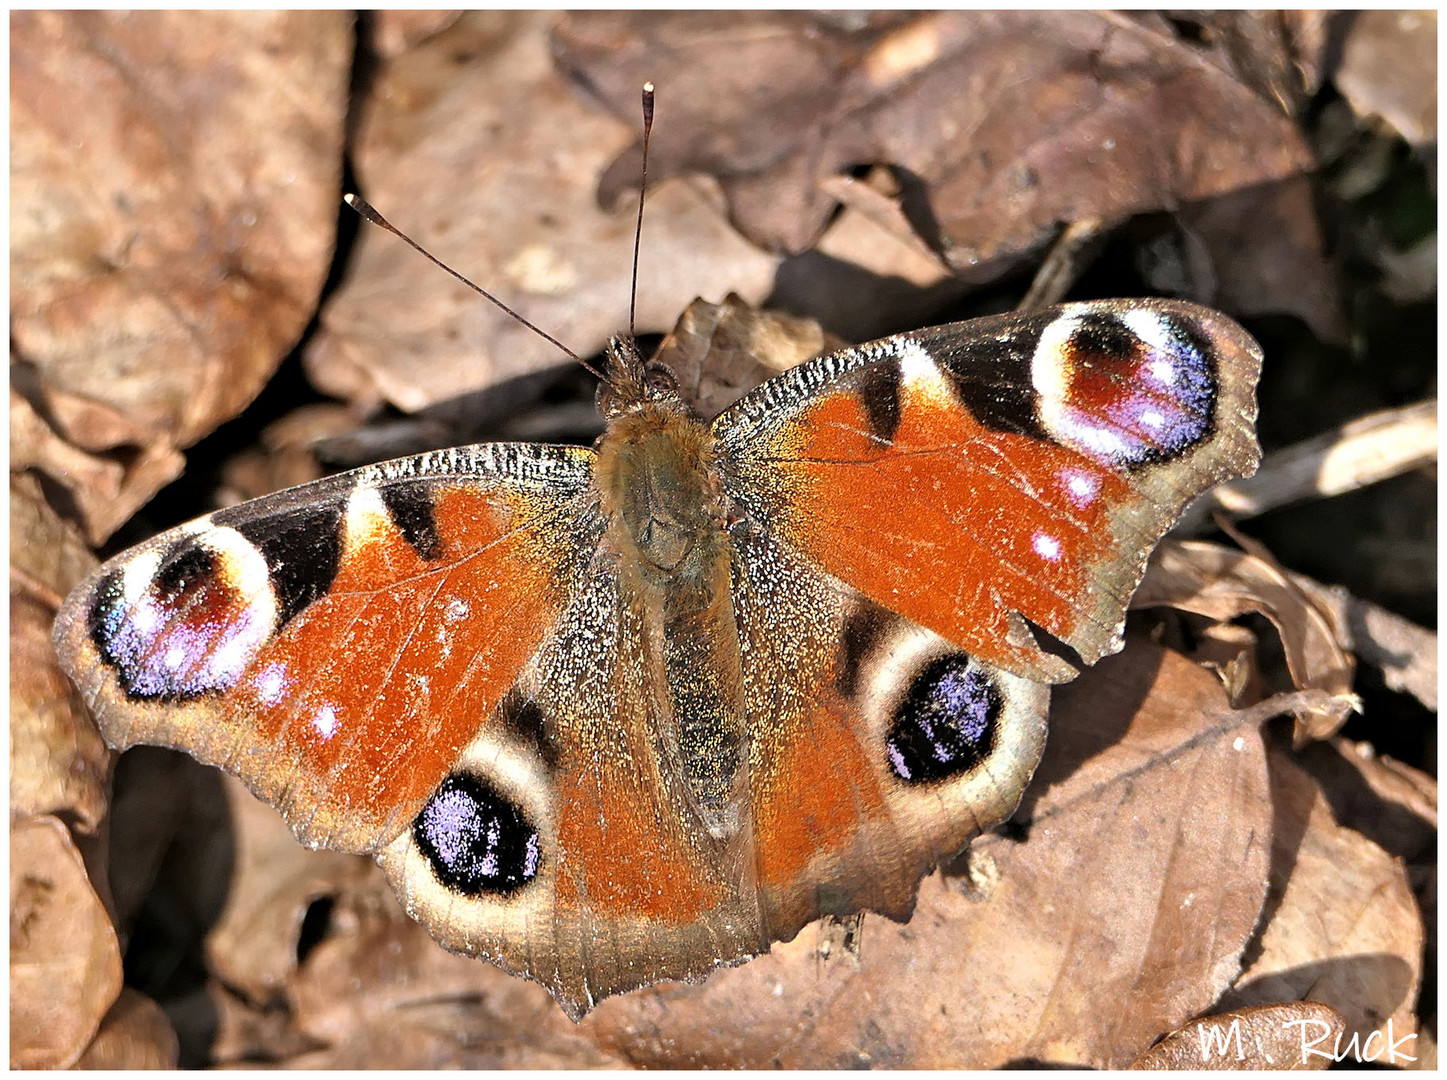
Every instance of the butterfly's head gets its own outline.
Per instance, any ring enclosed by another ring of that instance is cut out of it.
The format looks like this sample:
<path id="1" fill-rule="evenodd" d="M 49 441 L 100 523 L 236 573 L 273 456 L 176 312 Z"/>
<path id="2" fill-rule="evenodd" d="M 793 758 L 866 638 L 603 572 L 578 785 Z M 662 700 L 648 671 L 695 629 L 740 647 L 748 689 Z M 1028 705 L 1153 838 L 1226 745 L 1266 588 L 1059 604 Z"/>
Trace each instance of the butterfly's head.
<path id="1" fill-rule="evenodd" d="M 630 337 L 616 337 L 609 343 L 606 375 L 597 390 L 597 404 L 605 419 L 613 419 L 627 412 L 636 410 L 645 403 L 673 405 L 684 408 L 676 377 L 667 365 L 654 361 L 645 362 L 638 351 L 636 341 Z"/>

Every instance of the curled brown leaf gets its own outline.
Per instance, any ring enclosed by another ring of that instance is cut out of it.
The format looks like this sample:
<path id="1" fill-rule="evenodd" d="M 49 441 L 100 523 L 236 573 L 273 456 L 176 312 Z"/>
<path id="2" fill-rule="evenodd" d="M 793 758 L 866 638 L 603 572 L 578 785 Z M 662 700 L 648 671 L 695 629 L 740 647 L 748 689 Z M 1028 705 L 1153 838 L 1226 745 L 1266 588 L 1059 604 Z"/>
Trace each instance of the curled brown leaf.
<path id="1" fill-rule="evenodd" d="M 31 403 L 78 446 L 108 455 L 124 474 L 134 449 L 163 463 L 253 399 L 309 321 L 331 258 L 351 44 L 348 17 L 339 12 L 36 12 L 12 19 L 11 220 L 12 350 L 38 374 Z M 96 463 L 79 474 L 112 496 L 125 485 Z M 76 503 L 93 515 L 105 509 L 105 497 L 75 491 Z M 87 524 L 91 537 L 104 538 L 120 522 L 97 517 Z M 57 474 L 67 463 L 53 445 L 38 464 Z M 148 473 L 146 483 L 124 477 L 148 495 L 163 481 Z M 143 432 L 116 442 L 117 427 Z"/>
<path id="2" fill-rule="evenodd" d="M 1351 689 L 1355 662 L 1345 643 L 1348 637 L 1329 608 L 1317 603 L 1265 554 L 1249 554 L 1200 541 L 1167 541 L 1162 543 L 1152 555 L 1145 580 L 1131 602 L 1132 609 L 1164 604 L 1226 622 L 1248 611 L 1265 615 L 1279 631 L 1292 681 L 1297 688 L 1320 690 L 1327 696 L 1320 706 L 1298 713 L 1298 740 L 1327 737 L 1338 729 L 1357 705 Z"/>
<path id="3" fill-rule="evenodd" d="M 107 913 L 91 884 L 84 863 L 65 826 L 55 817 L 44 815 L 12 819 L 10 834 L 10 1062 L 12 1068 L 63 1068 L 77 1062 L 122 989 L 121 950 Z"/>

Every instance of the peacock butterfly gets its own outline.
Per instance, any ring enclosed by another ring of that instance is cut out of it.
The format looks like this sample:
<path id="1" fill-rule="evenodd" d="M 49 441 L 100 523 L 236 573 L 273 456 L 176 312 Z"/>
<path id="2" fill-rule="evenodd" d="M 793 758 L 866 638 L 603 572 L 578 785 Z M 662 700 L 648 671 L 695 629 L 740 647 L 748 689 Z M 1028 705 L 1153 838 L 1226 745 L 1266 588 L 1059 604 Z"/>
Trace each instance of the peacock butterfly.
<path id="1" fill-rule="evenodd" d="M 375 855 L 405 906 L 444 945 L 539 981 L 575 1020 L 609 995 L 747 960 L 821 916 L 871 911 L 907 920 L 921 877 L 1013 811 L 1043 752 L 1050 687 L 1121 647 L 1124 613 L 1152 547 L 1197 494 L 1256 468 L 1254 396 L 1261 350 L 1230 318 L 1184 301 L 1114 299 L 976 320 L 907 333 L 811 359 L 755 388 L 708 423 L 687 406 L 669 369 L 642 360 L 630 338 L 611 345 L 600 403 L 607 427 L 593 447 L 507 443 L 461 447 L 362 468 L 211 513 L 116 556 L 70 594 L 56 621 L 55 648 L 112 745 L 167 744 L 232 772 L 283 813 L 302 843 Z"/>

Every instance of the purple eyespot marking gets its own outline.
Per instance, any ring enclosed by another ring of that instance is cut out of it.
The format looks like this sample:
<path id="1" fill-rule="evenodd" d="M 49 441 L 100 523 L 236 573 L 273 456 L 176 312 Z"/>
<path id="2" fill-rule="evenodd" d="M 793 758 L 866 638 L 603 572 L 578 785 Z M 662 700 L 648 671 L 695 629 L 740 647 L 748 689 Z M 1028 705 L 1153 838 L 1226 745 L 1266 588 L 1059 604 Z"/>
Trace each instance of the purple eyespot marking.
<path id="1" fill-rule="evenodd" d="M 319 707 L 313 717 L 312 722 L 313 729 L 320 735 L 323 740 L 330 740 L 337 730 L 340 723 L 335 707 L 330 702 Z"/>
<path id="2" fill-rule="evenodd" d="M 1216 378 L 1208 350 L 1180 321 L 1153 310 L 1139 308 L 1116 313 L 1090 313 L 1061 316 L 1043 332 L 1031 367 L 1041 425 L 1058 441 L 1118 470 L 1178 457 L 1209 437 L 1214 421 Z"/>
<path id="3" fill-rule="evenodd" d="M 1039 557 L 1050 562 L 1059 562 L 1062 556 L 1062 547 L 1058 538 L 1042 531 L 1037 531 L 1032 538 L 1032 548 Z"/>
<path id="4" fill-rule="evenodd" d="M 954 654 L 932 661 L 917 675 L 895 716 L 885 746 L 894 773 L 907 782 L 918 783 L 945 780 L 973 770 L 986 760 L 994 748 L 998 719 L 1003 703 L 1000 691 L 985 670 L 977 666 L 965 654 Z"/>
<path id="5" fill-rule="evenodd" d="M 254 603 L 240 595 L 223 572 L 223 557 L 187 537 L 163 553 L 139 560 L 106 574 L 98 583 L 88 617 L 88 633 L 103 662 L 114 670 L 121 688 L 132 699 L 176 702 L 223 692 L 234 686 L 273 630 L 273 613 L 265 601 Z"/>
<path id="6" fill-rule="evenodd" d="M 464 773 L 450 775 L 428 801 L 412 826 L 414 840 L 439 880 L 449 889 L 469 896 L 508 895 L 523 887 L 537 875 L 540 862 L 539 833 L 516 807 L 483 779 Z"/>
<path id="7" fill-rule="evenodd" d="M 265 705 L 276 706 L 282 702 L 291 689 L 292 680 L 288 677 L 285 665 L 279 662 L 271 662 L 262 667 L 253 679 L 253 690 L 259 700 Z"/>

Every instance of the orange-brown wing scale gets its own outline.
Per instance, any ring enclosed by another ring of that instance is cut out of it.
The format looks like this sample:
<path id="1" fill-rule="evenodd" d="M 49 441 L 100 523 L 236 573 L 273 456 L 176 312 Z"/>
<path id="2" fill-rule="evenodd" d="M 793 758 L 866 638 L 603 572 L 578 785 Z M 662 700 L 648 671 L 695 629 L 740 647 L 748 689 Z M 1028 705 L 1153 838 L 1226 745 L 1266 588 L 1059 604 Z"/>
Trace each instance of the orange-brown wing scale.
<path id="1" fill-rule="evenodd" d="M 144 742 L 175 746 L 238 774 L 259 796 L 281 809 L 303 841 L 345 850 L 371 852 L 408 825 L 535 653 L 572 592 L 599 533 L 587 494 L 592 455 L 586 450 L 502 445 L 460 449 L 356 471 L 216 513 L 161 536 L 105 565 L 68 600 L 56 623 L 56 649 L 88 699 L 107 739 L 119 747 Z"/>
<path id="2" fill-rule="evenodd" d="M 1058 683 L 1077 669 L 1036 642 L 1028 624 L 1044 629 L 1090 662 L 1119 647 L 1125 607 L 1140 578 L 1150 548 L 1191 499 L 1217 482 L 1255 469 L 1254 387 L 1261 357 L 1257 345 L 1229 319 L 1194 305 L 1163 300 L 1078 305 L 907 334 L 808 362 L 761 387 L 719 418 L 714 428 L 732 452 L 731 496 L 770 533 L 867 596 L 960 645 L 979 660 L 1030 678 Z"/>

